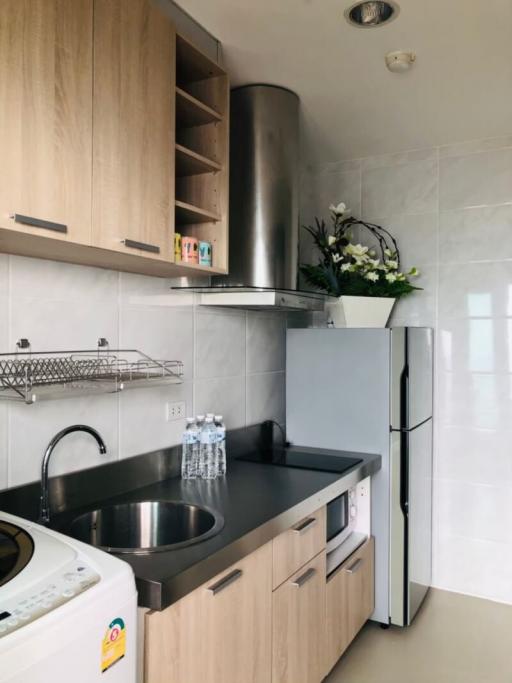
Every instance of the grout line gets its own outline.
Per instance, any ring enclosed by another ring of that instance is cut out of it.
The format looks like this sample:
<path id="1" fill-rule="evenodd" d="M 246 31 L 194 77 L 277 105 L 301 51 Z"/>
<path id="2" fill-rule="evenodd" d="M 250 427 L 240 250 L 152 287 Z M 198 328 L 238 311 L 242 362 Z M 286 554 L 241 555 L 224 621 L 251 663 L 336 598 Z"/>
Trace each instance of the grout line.
<path id="1" fill-rule="evenodd" d="M 117 340 L 118 348 L 122 348 L 121 338 L 122 318 L 122 307 L 121 303 L 122 297 L 122 273 L 119 271 L 117 279 Z M 119 462 L 122 458 L 121 454 L 122 452 L 122 434 L 121 421 L 122 417 L 121 398 L 121 392 L 118 392 L 116 396 L 117 406 L 116 404 L 117 412 L 117 459 Z"/>
<path id="2" fill-rule="evenodd" d="M 12 421 L 12 414 L 11 416 L 12 406 L 8 400 L 6 403 L 6 426 L 7 430 L 6 447 L 6 467 L 5 474 L 7 487 L 11 487 L 11 460 L 12 438 L 12 431 L 11 427 Z M 12 329 L 12 256 L 8 254 L 7 259 L 7 342 L 8 350 L 10 349 Z"/>

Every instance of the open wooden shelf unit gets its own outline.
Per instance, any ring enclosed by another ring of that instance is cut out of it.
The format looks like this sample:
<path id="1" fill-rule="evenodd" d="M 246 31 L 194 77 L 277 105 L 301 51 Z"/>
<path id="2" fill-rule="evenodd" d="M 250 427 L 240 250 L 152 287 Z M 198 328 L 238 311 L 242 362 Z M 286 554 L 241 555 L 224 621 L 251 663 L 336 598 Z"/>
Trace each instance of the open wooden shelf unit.
<path id="1" fill-rule="evenodd" d="M 176 35 L 176 95 L 175 194 L 175 231 L 183 236 L 190 236 L 212 243 L 212 272 L 227 272 L 228 262 L 228 197 L 229 175 L 229 83 L 227 74 L 221 67 L 181 36 Z"/>

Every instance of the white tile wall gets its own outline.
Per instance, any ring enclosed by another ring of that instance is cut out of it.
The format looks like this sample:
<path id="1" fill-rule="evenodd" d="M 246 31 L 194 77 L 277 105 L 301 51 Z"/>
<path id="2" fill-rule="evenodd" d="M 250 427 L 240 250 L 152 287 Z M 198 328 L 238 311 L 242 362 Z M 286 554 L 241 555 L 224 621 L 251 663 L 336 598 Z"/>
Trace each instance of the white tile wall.
<path id="1" fill-rule="evenodd" d="M 203 309 L 194 304 L 194 295 L 171 292 L 173 281 L 40 260 L 0 255 L 0 351 L 13 351 L 20 336 L 30 338 L 33 350 L 95 348 L 98 337 L 106 337 L 112 347 L 135 348 L 160 359 L 178 359 L 184 361 L 184 383 L 177 386 L 129 391 L 122 394 L 54 401 L 30 406 L 0 402 L 0 487 L 18 485 L 38 478 L 42 455 L 49 440 L 61 427 L 80 422 L 96 427 L 105 439 L 108 449 L 106 457 L 99 454 L 95 442 L 84 433 L 67 437 L 56 450 L 51 467 L 52 473 L 62 473 L 180 443 L 184 421 L 169 422 L 165 419 L 167 402 L 185 401 L 187 414 L 215 411 L 223 414 L 229 429 L 252 423 L 259 415 L 284 421 L 284 392 L 285 316 L 281 312 L 264 315 L 218 309 Z M 247 382 L 247 372 L 257 373 L 255 382 Z"/>
<path id="2" fill-rule="evenodd" d="M 318 213 L 326 214 L 328 205 L 356 196 L 355 174 L 360 168 L 361 215 L 386 227 L 398 238 L 405 266 L 417 265 L 423 272 L 417 283 L 425 289 L 397 303 L 393 313 L 392 324 L 433 325 L 436 329 L 437 350 L 435 383 L 436 413 L 434 509 L 434 581 L 439 587 L 512 603 L 510 571 L 512 564 L 512 341 L 512 136 L 326 165 L 319 169 L 310 168 L 303 179 L 309 189 L 302 211 L 305 222 Z M 302 257 L 310 257 L 310 245 L 303 239 Z"/>

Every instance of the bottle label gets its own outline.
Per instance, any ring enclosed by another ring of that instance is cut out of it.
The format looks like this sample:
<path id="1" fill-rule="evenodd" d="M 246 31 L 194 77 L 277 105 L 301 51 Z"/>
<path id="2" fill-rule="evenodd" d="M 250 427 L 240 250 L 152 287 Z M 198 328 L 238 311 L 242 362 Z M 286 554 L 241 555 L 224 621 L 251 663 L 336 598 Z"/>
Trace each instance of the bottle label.
<path id="1" fill-rule="evenodd" d="M 216 439 L 216 432 L 213 430 L 209 431 L 203 431 L 201 434 L 201 438 L 200 440 L 202 444 L 211 444 L 215 443 Z"/>
<path id="2" fill-rule="evenodd" d="M 217 427 L 216 429 L 217 441 L 220 442 L 224 441 L 226 437 L 226 432 L 225 427 Z"/>
<path id="3" fill-rule="evenodd" d="M 188 431 L 183 434 L 183 439 L 182 443 L 187 445 L 196 443 L 196 435 L 192 432 Z"/>

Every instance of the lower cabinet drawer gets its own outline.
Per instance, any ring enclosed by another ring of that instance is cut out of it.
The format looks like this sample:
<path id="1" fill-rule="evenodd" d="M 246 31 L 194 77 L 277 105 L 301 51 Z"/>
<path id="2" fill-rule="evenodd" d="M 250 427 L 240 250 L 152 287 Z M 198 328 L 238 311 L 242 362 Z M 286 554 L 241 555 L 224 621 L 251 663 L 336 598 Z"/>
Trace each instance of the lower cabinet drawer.
<path id="1" fill-rule="evenodd" d="M 277 588 L 281 584 L 310 560 L 318 555 L 326 547 L 326 509 L 323 507 L 302 520 L 292 528 L 284 532 L 273 540 L 273 588 Z"/>
<path id="2" fill-rule="evenodd" d="M 351 642 L 371 615 L 374 609 L 374 539 L 370 538 L 357 550 L 328 578 L 326 588 L 326 672 L 330 671 Z"/>
<path id="3" fill-rule="evenodd" d="M 322 552 L 273 592 L 273 618 L 272 635 L 273 639 L 272 662 L 272 683 L 320 683 L 325 673 L 324 645 L 325 641 L 325 573 L 326 569 L 325 552 Z"/>

